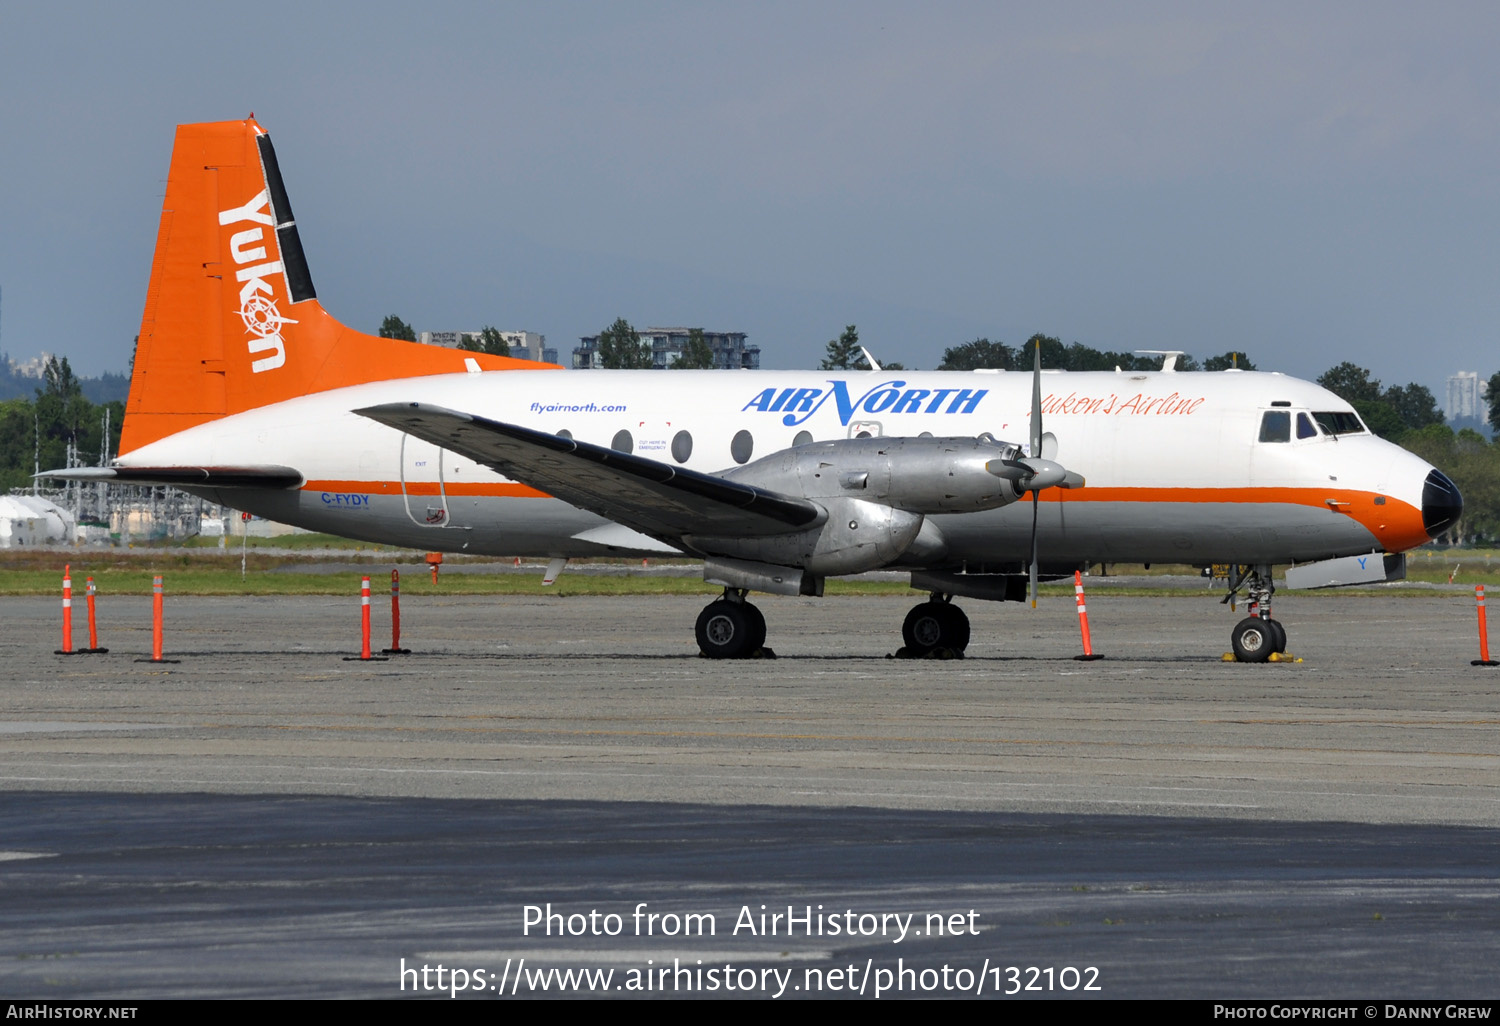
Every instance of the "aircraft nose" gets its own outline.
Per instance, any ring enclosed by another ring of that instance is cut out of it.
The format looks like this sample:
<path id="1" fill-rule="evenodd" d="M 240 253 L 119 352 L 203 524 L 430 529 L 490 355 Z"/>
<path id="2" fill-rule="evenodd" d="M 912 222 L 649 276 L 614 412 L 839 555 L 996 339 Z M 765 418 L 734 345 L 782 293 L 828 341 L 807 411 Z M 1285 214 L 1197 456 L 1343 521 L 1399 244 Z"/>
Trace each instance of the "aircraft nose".
<path id="1" fill-rule="evenodd" d="M 1424 527 L 1429 537 L 1435 537 L 1447 530 L 1460 518 L 1463 510 L 1462 496 L 1455 484 L 1444 474 L 1434 469 L 1428 475 L 1424 485 L 1422 499 L 1422 515 Z"/>

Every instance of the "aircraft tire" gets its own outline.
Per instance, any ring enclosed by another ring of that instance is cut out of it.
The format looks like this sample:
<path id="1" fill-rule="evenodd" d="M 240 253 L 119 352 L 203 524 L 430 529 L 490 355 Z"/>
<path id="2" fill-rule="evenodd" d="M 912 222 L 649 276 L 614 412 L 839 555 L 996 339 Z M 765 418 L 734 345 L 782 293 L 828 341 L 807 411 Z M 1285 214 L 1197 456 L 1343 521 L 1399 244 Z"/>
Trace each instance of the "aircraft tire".
<path id="1" fill-rule="evenodd" d="M 903 641 L 910 655 L 923 656 L 937 649 L 948 649 L 961 654 L 969 642 L 971 633 L 969 620 L 962 610 L 948 602 L 928 601 L 913 607 L 907 615 L 902 628 Z"/>
<path id="2" fill-rule="evenodd" d="M 1287 644 L 1287 633 L 1284 625 L 1279 620 L 1271 619 L 1266 621 L 1267 626 L 1270 628 L 1274 636 L 1274 641 L 1273 650 L 1277 653 L 1285 653 Z"/>
<path id="3" fill-rule="evenodd" d="M 941 610 L 945 604 L 936 602 L 923 602 L 910 610 L 905 619 L 902 628 L 903 642 L 908 652 L 915 656 L 925 655 L 939 646 L 943 631 L 943 621 Z"/>
<path id="4" fill-rule="evenodd" d="M 950 603 L 944 603 L 945 627 L 943 645 L 957 653 L 962 653 L 968 646 L 971 636 L 970 620 L 961 608 Z"/>
<path id="5" fill-rule="evenodd" d="M 746 602 L 741 604 L 750 622 L 750 642 L 747 655 L 753 654 L 764 647 L 767 633 L 767 627 L 765 619 L 761 611 L 751 603 Z"/>
<path id="6" fill-rule="evenodd" d="M 1237 624 L 1231 634 L 1232 647 L 1237 660 L 1243 662 L 1265 662 L 1275 650 L 1275 630 L 1267 626 L 1267 622 L 1257 617 L 1249 617 Z"/>
<path id="7" fill-rule="evenodd" d="M 695 633 L 701 652 L 705 657 L 717 659 L 747 658 L 760 645 L 756 643 L 756 623 L 761 622 L 760 632 L 763 641 L 764 624 L 753 607 L 720 599 L 706 606 L 697 618 Z M 748 607 L 755 615 L 746 611 Z"/>

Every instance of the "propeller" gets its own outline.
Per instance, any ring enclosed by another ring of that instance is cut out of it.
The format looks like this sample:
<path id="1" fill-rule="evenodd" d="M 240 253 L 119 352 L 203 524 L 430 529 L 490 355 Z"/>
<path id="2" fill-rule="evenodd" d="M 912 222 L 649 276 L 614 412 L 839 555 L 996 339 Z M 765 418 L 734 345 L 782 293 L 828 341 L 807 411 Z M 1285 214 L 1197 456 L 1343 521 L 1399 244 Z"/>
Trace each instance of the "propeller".
<path id="1" fill-rule="evenodd" d="M 998 477 L 1014 482 L 1019 490 L 1031 492 L 1033 512 L 1029 577 L 1029 594 L 1033 608 L 1037 606 L 1039 552 L 1038 541 L 1039 491 L 1051 487 L 1073 488 L 1083 486 L 1085 482 L 1081 475 L 1067 470 L 1057 462 L 1042 457 L 1043 440 L 1041 398 L 1041 366 L 1040 343 L 1034 345 L 1033 381 L 1029 457 L 1016 459 L 994 460 L 985 465 L 988 471 Z"/>
<path id="2" fill-rule="evenodd" d="M 1034 339 L 1034 356 L 1030 449 L 1031 460 L 1025 461 L 1030 465 L 1032 460 L 1045 464 L 1049 462 L 1040 459 L 1042 446 L 1041 374 L 1040 339 Z M 1044 468 L 1037 466 L 1029 484 L 1032 496 L 1033 516 L 1031 539 L 1031 557 L 1029 573 L 1029 595 L 1032 608 L 1036 609 L 1038 590 L 1038 533 L 1037 529 L 1040 485 L 1037 479 L 1043 475 Z M 1063 470 L 1060 466 L 1053 464 L 1048 469 Z"/>

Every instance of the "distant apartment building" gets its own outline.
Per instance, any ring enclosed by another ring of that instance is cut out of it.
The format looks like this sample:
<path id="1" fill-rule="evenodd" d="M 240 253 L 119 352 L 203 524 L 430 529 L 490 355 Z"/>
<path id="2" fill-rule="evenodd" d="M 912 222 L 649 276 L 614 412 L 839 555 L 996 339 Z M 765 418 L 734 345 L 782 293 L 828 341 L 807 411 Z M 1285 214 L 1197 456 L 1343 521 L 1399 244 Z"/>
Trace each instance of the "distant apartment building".
<path id="1" fill-rule="evenodd" d="M 1459 371 L 1446 380 L 1446 400 L 1444 408 L 1447 419 L 1453 422 L 1464 419 L 1475 420 L 1483 420 L 1488 412 L 1481 403 L 1482 393 L 1478 372 Z"/>
<path id="2" fill-rule="evenodd" d="M 54 359 L 53 354 L 42 352 L 39 356 L 23 362 L 10 361 L 10 369 L 13 374 L 20 377 L 43 379 L 47 363 Z"/>
<path id="3" fill-rule="evenodd" d="M 703 338 L 713 352 L 715 369 L 760 369 L 760 348 L 746 343 L 746 334 L 741 332 L 712 332 L 704 330 Z M 664 369 L 673 365 L 682 355 L 687 345 L 691 329 L 684 327 L 659 328 L 653 327 L 638 332 L 642 341 L 650 345 L 652 352 L 652 368 Z M 580 338 L 581 344 L 573 350 L 572 366 L 576 369 L 600 368 L 601 362 L 597 347 L 598 335 Z"/>
<path id="4" fill-rule="evenodd" d="M 552 363 L 558 363 L 558 349 L 546 347 L 545 335 L 527 331 L 503 331 L 499 332 L 510 348 L 510 355 L 517 358 Z M 467 331 L 424 331 L 419 334 L 418 341 L 424 344 L 458 348 L 461 336 L 467 335 L 478 339 L 481 330 Z"/>

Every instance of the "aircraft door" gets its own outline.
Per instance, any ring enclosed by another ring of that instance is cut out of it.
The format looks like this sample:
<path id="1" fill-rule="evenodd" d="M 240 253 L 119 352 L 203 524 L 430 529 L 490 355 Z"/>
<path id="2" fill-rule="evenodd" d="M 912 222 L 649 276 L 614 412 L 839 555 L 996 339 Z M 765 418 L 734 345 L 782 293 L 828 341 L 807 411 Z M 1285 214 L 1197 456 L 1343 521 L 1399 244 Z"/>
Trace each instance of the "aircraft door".
<path id="1" fill-rule="evenodd" d="M 406 512 L 413 523 L 423 527 L 442 528 L 460 526 L 453 522 L 452 506 L 447 496 L 444 475 L 445 451 L 440 447 L 403 433 L 400 445 L 401 486 Z"/>

